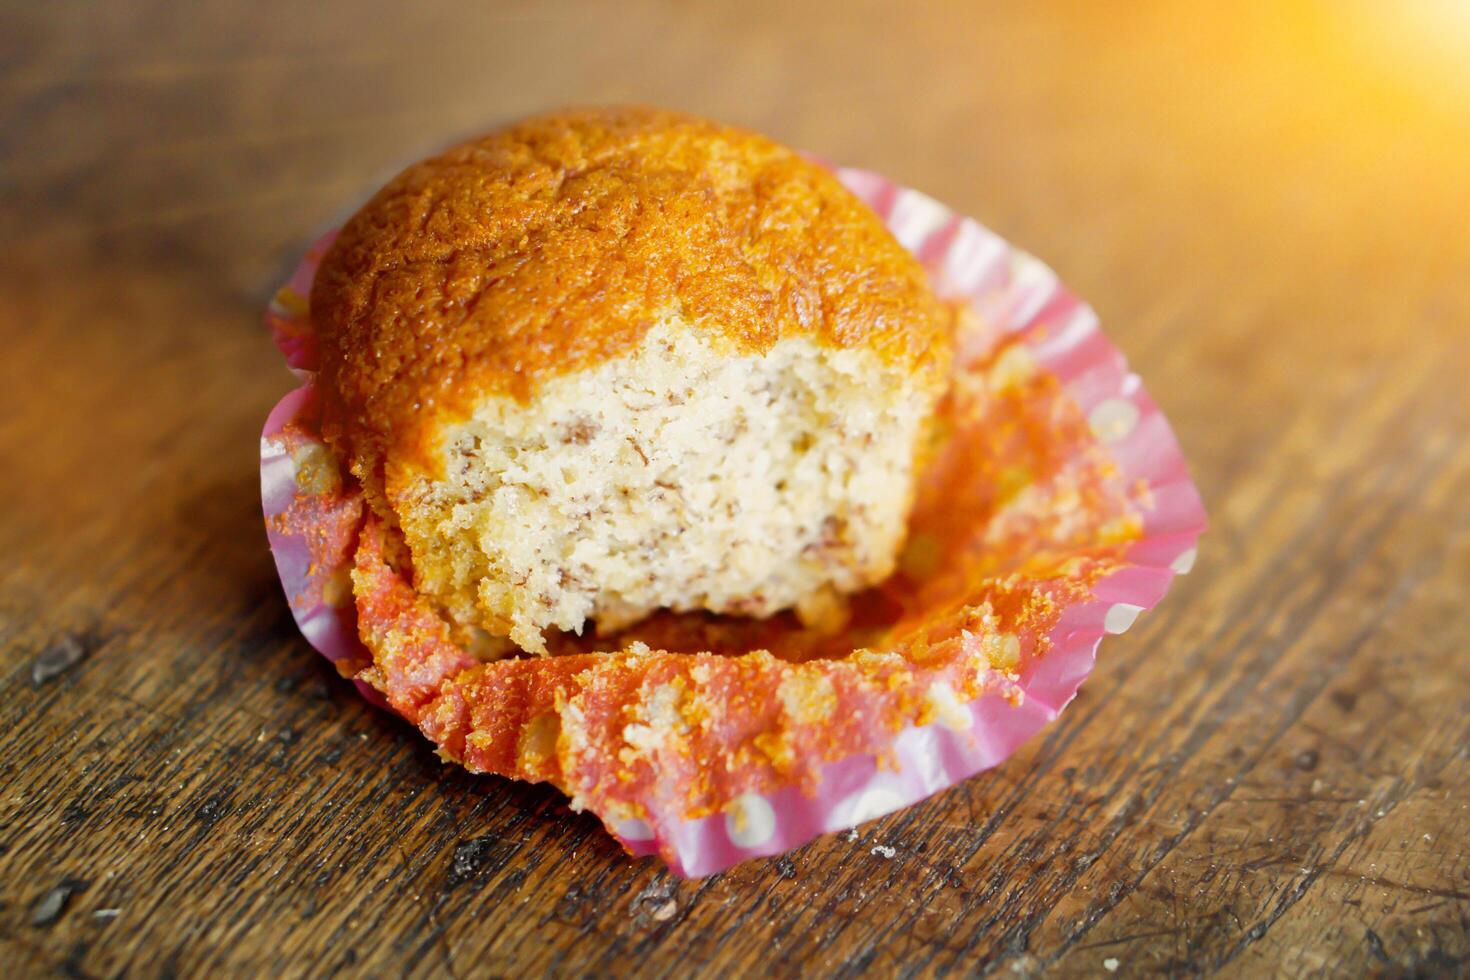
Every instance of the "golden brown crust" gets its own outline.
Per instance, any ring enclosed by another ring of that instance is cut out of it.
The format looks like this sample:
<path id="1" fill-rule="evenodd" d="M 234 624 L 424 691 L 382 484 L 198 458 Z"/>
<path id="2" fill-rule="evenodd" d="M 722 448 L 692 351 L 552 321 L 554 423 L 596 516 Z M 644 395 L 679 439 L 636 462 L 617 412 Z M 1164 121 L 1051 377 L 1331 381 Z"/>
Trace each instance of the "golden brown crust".
<path id="1" fill-rule="evenodd" d="M 543 381 L 630 352 L 656 320 L 674 311 L 694 326 L 719 332 L 740 351 L 765 351 L 784 336 L 807 335 L 838 347 L 865 347 L 939 385 L 946 366 L 945 320 L 917 262 L 893 239 L 877 217 L 825 170 L 765 138 L 686 115 L 645 108 L 564 111 L 527 120 L 411 167 L 385 186 L 348 223 L 322 263 L 311 294 L 311 314 L 320 337 L 327 439 L 364 469 L 376 470 L 388 456 L 424 458 L 422 439 L 444 415 L 463 417 L 476 401 L 495 393 L 527 400 Z"/>

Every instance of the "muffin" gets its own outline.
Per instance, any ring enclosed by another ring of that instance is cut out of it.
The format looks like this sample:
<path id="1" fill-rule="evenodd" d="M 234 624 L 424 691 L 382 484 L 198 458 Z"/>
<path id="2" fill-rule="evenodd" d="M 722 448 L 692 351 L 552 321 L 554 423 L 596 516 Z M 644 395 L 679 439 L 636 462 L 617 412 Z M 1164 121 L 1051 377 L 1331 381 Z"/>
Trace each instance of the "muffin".
<path id="1" fill-rule="evenodd" d="M 843 596 L 880 581 L 895 568 L 932 415 L 948 379 L 951 341 L 947 312 L 931 293 L 921 268 L 868 209 L 823 168 L 764 137 L 683 114 L 640 107 L 557 112 L 518 123 L 408 168 L 349 219 L 320 266 L 309 300 L 318 339 L 324 437 L 361 483 L 369 506 L 395 533 L 397 562 L 467 644 L 482 656 L 543 652 L 555 632 L 616 631 L 659 609 L 764 617 L 790 608 L 816 627 L 840 621 Z"/>

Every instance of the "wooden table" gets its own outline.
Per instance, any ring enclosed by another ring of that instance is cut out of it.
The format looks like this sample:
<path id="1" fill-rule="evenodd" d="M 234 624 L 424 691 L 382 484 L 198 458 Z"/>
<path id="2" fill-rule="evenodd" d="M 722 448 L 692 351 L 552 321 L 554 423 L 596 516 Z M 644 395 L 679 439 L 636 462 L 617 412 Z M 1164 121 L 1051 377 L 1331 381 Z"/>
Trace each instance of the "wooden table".
<path id="1" fill-rule="evenodd" d="M 0 25 L 0 458 L 5 482 L 0 583 L 0 944 L 10 969 L 25 974 L 829 974 L 1433 973 L 1470 970 L 1470 76 L 1470 20 L 1455 3 L 1066 4 L 742 5 L 184 4 L 5 4 Z M 1061 720 L 1000 768 L 860 830 L 696 882 L 626 858 L 590 817 L 572 815 L 557 793 L 442 766 L 418 735 L 362 703 L 295 631 L 264 543 L 257 489 L 257 436 L 266 410 L 292 384 L 259 321 L 264 303 L 308 240 L 405 161 L 476 130 L 550 104 L 636 99 L 680 106 L 746 125 L 927 190 L 1048 260 L 1099 312 L 1174 423 L 1213 517 L 1197 569 L 1128 634 L 1104 643 L 1099 669 Z"/>

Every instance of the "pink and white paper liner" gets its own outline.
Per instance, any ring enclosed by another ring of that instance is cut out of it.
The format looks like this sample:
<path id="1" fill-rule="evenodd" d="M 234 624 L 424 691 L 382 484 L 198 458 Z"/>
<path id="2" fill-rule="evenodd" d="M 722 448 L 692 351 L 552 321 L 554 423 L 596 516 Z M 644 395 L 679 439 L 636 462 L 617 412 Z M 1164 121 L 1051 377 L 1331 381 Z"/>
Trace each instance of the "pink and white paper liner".
<path id="1" fill-rule="evenodd" d="M 987 326 L 1020 340 L 1040 370 L 1053 374 L 1082 409 L 1126 478 L 1147 486 L 1142 536 L 1128 549 L 1128 564 L 1095 585 L 1092 597 L 1067 607 L 1049 633 L 1050 648 L 1005 689 L 991 691 L 931 724 L 910 727 L 897 735 L 882 768 L 871 754 L 824 764 L 814 796 L 792 786 L 767 793 L 746 793 L 721 815 L 691 819 L 605 821 L 607 828 L 633 855 L 663 854 L 673 872 L 690 878 L 716 873 L 744 860 L 786 852 L 824 833 L 841 831 L 903 808 L 1001 762 L 1066 707 L 1092 669 L 1102 636 L 1124 632 L 1162 598 L 1174 576 L 1190 570 L 1207 518 L 1169 424 L 1119 351 L 1103 336 L 1095 313 L 1064 287 L 1048 267 L 976 223 L 922 194 L 865 171 L 841 168 L 835 171 L 844 184 L 877 212 L 901 244 L 920 258 L 939 296 L 968 302 Z M 282 328 L 297 314 L 332 235 L 316 243 L 267 314 L 279 346 L 305 385 L 283 398 L 265 422 L 261 460 L 262 495 L 269 540 L 294 617 L 308 642 L 334 662 L 365 661 L 351 602 L 335 606 L 324 597 L 319 582 L 327 570 L 314 567 L 306 541 L 276 524 L 300 490 L 300 427 L 290 447 L 281 432 L 310 406 L 315 355 L 312 338 Z M 358 688 L 376 704 L 384 703 L 378 693 L 358 681 Z"/>

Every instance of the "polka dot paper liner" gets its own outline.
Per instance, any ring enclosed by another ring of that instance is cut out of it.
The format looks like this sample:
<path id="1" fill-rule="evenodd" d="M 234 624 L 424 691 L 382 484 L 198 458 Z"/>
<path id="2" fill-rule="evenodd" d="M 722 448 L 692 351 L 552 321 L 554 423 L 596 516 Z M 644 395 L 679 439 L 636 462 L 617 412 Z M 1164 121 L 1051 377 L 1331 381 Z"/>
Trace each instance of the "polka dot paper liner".
<path id="1" fill-rule="evenodd" d="M 958 353 L 952 390 L 941 407 L 936 448 L 922 478 L 900 567 L 889 580 L 852 600 L 849 625 L 835 635 L 804 630 L 790 614 L 759 620 L 661 613 L 611 639 L 559 638 L 551 656 L 481 662 L 454 644 L 444 620 L 384 558 L 391 538 L 318 436 L 314 344 L 305 298 L 330 235 L 313 247 L 267 314 L 275 339 L 304 386 L 284 397 L 267 420 L 262 440 L 262 494 L 270 542 L 290 605 L 304 635 L 370 698 L 417 726 L 447 758 L 475 771 L 551 783 L 598 817 L 631 854 L 656 854 L 681 876 L 707 876 L 748 858 L 776 854 L 911 804 L 1002 761 L 1067 705 L 1091 670 L 1101 637 L 1127 630 L 1193 562 L 1205 513 L 1168 424 L 1085 306 L 1043 264 L 929 198 L 866 172 L 841 168 L 837 174 L 923 263 L 937 292 L 952 303 Z"/>

